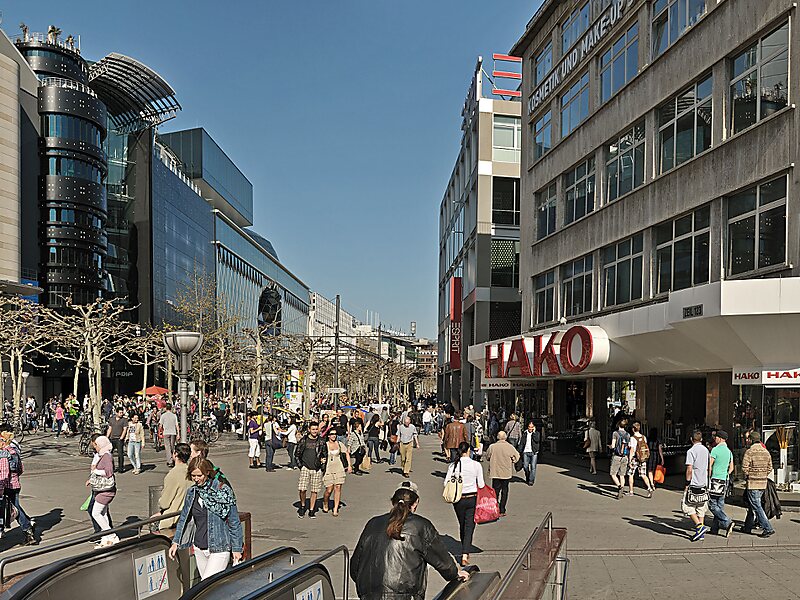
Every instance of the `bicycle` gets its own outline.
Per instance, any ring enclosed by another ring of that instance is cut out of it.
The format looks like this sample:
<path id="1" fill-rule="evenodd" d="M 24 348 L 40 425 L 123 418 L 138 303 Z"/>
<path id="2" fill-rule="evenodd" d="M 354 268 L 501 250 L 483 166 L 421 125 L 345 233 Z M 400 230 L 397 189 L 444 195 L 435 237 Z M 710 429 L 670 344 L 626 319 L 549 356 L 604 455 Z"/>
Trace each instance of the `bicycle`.
<path id="1" fill-rule="evenodd" d="M 21 444 L 23 442 L 25 435 L 25 425 L 22 418 L 22 412 L 15 414 L 12 424 L 14 436 L 17 442 Z"/>
<path id="2" fill-rule="evenodd" d="M 93 424 L 93 420 L 90 416 L 85 414 L 78 420 L 78 428 L 82 434 L 79 443 L 79 451 L 82 456 L 91 456 L 91 439 L 94 428 Z"/>
<path id="3" fill-rule="evenodd" d="M 209 444 L 213 444 L 217 442 L 220 436 L 219 430 L 206 419 L 201 420 L 195 417 L 191 422 L 189 431 L 190 439 L 200 439 Z"/>

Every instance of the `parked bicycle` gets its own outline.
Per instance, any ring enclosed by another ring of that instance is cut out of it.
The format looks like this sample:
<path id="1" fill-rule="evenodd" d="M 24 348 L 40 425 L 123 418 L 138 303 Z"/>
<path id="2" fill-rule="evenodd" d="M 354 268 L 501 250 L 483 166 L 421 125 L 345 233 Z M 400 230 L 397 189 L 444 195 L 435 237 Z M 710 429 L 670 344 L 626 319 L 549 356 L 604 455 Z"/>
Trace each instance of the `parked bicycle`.
<path id="1" fill-rule="evenodd" d="M 91 414 L 85 413 L 78 420 L 77 425 L 81 435 L 79 443 L 79 451 L 82 456 L 90 456 L 92 452 L 91 449 L 91 437 L 94 430 L 94 423 Z"/>
<path id="2" fill-rule="evenodd" d="M 209 444 L 213 444 L 219 439 L 220 435 L 218 428 L 213 424 L 209 418 L 200 419 L 197 417 L 193 417 L 189 426 L 189 439 L 200 439 Z"/>

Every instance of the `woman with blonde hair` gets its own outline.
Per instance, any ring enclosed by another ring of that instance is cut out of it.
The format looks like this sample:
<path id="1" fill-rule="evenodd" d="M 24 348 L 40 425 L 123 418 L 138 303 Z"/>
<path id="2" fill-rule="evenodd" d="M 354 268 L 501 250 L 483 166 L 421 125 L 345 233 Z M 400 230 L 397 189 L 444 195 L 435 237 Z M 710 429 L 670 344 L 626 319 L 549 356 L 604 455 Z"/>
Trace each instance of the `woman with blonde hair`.
<path id="1" fill-rule="evenodd" d="M 187 491 L 183 507 L 169 553 L 170 558 L 176 559 L 177 550 L 193 547 L 195 560 L 201 579 L 205 579 L 226 569 L 232 556 L 234 565 L 241 561 L 243 549 L 243 536 L 234 493 L 232 487 L 225 477 L 215 471 L 214 465 L 208 460 L 199 456 L 189 460 L 187 478 L 193 481 L 194 485 Z"/>

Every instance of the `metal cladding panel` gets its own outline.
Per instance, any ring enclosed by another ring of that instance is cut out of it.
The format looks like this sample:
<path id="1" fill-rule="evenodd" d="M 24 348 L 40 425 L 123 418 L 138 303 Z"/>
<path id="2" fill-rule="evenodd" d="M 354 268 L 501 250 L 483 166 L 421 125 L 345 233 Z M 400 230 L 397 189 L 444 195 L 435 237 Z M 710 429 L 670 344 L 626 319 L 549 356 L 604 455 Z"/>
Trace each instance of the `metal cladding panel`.
<path id="1" fill-rule="evenodd" d="M 39 196 L 41 205 L 49 202 L 60 203 L 73 203 L 90 207 L 105 215 L 107 211 L 107 201 L 105 185 L 96 183 L 79 178 L 54 175 L 46 175 L 41 177 L 41 184 L 43 188 Z"/>
<path id="2" fill-rule="evenodd" d="M 38 110 L 40 114 L 53 113 L 70 115 L 93 121 L 104 133 L 106 130 L 107 111 L 102 101 L 84 92 L 75 89 L 52 86 L 44 86 L 39 88 L 38 97 L 39 97 Z"/>
<path id="3" fill-rule="evenodd" d="M 87 83 L 87 74 L 80 64 L 69 58 L 55 55 L 51 57 L 47 56 L 26 56 L 26 59 L 31 67 L 37 74 L 72 79 L 83 83 Z"/>
<path id="4" fill-rule="evenodd" d="M 103 168 L 107 166 L 105 154 L 102 149 L 84 141 L 61 137 L 46 137 L 40 139 L 40 144 L 43 150 L 48 149 L 52 149 L 67 150 L 76 153 L 84 154 L 98 163 L 102 164 Z"/>

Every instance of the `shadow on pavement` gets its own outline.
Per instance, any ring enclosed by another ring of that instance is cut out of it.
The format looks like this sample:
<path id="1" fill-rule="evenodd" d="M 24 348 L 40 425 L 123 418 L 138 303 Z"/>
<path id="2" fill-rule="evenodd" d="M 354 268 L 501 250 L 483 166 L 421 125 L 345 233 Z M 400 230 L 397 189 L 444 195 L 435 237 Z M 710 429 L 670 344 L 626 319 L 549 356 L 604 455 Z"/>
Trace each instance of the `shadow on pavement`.
<path id="1" fill-rule="evenodd" d="M 41 540 L 42 534 L 50 530 L 61 522 L 64 517 L 64 512 L 62 508 L 53 508 L 49 512 L 42 515 L 29 516 L 36 524 L 35 530 L 37 539 Z M 21 527 L 8 528 L 0 543 L 0 553 L 22 544 L 25 540 Z"/>
<path id="2" fill-rule="evenodd" d="M 615 499 L 617 498 L 617 489 L 615 486 L 607 485 L 594 485 L 578 484 L 578 489 L 590 492 L 599 495 Z M 605 489 L 610 487 L 611 489 Z"/>
<path id="3" fill-rule="evenodd" d="M 447 534 L 439 534 L 446 547 L 449 552 L 455 556 L 460 556 L 461 552 L 461 545 L 460 541 Z M 475 545 L 473 541 L 472 549 L 472 553 L 478 554 L 483 552 L 483 550 Z"/>
<path id="4" fill-rule="evenodd" d="M 653 515 L 642 515 L 642 517 L 650 520 L 643 520 L 623 517 L 624 520 L 633 525 L 641 527 L 662 535 L 669 535 L 686 539 L 689 538 L 688 519 Z"/>

